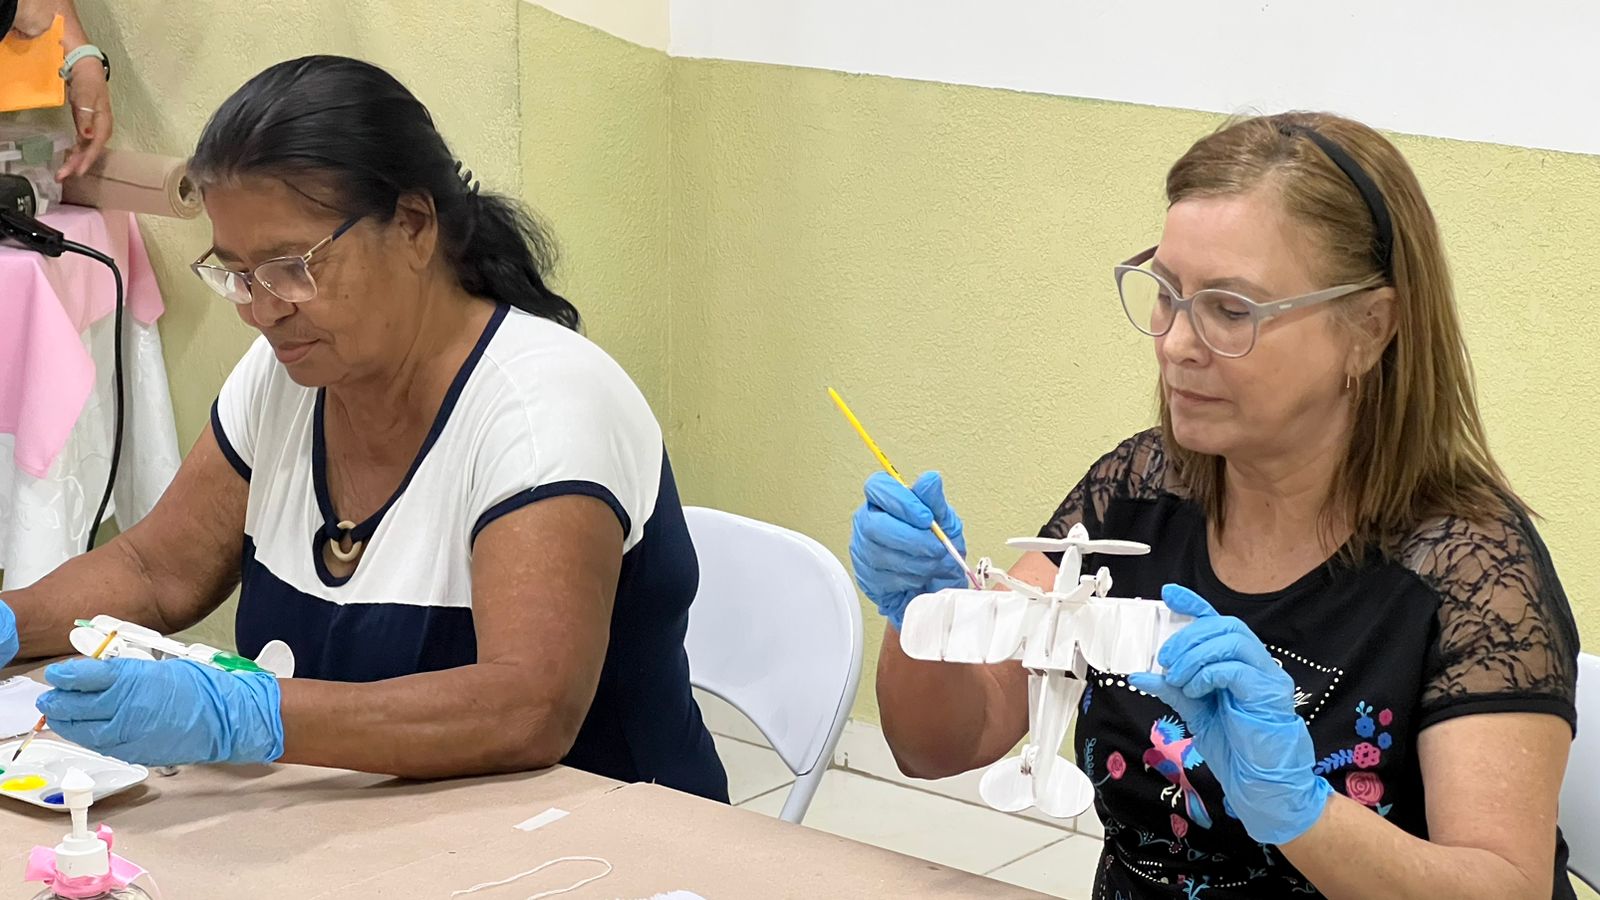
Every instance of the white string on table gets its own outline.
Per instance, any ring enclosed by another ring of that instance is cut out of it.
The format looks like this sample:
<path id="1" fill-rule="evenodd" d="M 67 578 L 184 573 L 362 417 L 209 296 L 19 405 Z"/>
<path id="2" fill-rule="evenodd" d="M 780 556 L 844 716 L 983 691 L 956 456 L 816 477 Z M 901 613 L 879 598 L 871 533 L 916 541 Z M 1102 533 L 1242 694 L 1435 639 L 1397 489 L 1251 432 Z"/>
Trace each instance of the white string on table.
<path id="1" fill-rule="evenodd" d="M 487 889 L 504 886 L 535 874 L 551 866 L 564 862 L 595 862 L 605 866 L 605 871 L 564 888 L 550 890 L 529 896 L 526 900 L 540 900 L 569 893 L 609 876 L 615 868 L 607 859 L 588 856 L 569 856 L 548 861 L 538 866 L 513 876 L 498 881 L 479 884 L 469 888 L 452 892 L 451 898 L 475 893 Z"/>

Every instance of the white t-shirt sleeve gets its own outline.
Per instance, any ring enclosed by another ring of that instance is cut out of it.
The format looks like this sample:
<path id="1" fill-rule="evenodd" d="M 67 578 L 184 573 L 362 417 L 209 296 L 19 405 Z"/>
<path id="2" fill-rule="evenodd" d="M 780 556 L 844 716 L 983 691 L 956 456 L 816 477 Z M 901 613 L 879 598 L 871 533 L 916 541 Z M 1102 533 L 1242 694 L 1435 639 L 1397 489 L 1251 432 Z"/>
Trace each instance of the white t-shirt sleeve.
<path id="1" fill-rule="evenodd" d="M 254 463 L 259 426 L 267 400 L 267 394 L 277 362 L 270 345 L 264 336 L 254 342 L 226 380 L 212 409 L 212 428 L 225 456 L 242 477 L 249 481 Z"/>
<path id="2" fill-rule="evenodd" d="M 490 356 L 481 361 L 487 395 L 492 393 L 478 439 L 468 486 L 472 541 L 494 520 L 540 500 L 563 495 L 588 495 L 606 503 L 617 516 L 622 528 L 625 552 L 639 542 L 659 495 L 664 458 L 661 430 L 645 399 L 623 370 L 601 350 L 581 339 L 549 345 L 504 364 Z"/>

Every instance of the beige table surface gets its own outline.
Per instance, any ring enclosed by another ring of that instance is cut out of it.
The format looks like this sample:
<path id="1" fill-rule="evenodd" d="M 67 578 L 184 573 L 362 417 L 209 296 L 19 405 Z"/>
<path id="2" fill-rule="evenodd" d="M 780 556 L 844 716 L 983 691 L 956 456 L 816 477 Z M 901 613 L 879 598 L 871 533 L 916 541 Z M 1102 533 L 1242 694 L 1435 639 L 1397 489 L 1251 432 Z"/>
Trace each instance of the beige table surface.
<path id="1" fill-rule="evenodd" d="M 561 900 L 642 900 L 673 891 L 688 891 L 710 900 L 889 898 L 1042 898 L 1041 894 L 737 808 L 721 805 L 654 785 L 636 783 L 587 801 L 568 816 L 529 833 L 515 831 L 506 820 L 502 836 L 488 843 L 424 859 L 317 897 L 402 898 L 448 898 L 453 891 L 503 879 L 563 857 L 593 857 L 609 861 L 614 868 L 608 877 L 561 896 Z M 604 865 L 591 862 L 565 862 L 506 886 L 473 894 L 471 900 L 522 900 L 606 871 Z"/>
<path id="2" fill-rule="evenodd" d="M 453 891 L 510 876 L 564 855 L 606 858 L 615 868 L 610 876 L 562 898 L 639 900 L 672 890 L 690 890 L 710 900 L 723 898 L 1042 897 L 1019 888 L 652 785 L 627 785 L 566 767 L 510 776 L 426 782 L 303 766 L 194 766 L 165 778 L 153 773 L 144 785 L 96 803 L 91 817 L 116 829 L 116 851 L 151 870 L 166 900 L 225 897 L 235 900 L 298 900 L 302 898 L 448 898 Z M 67 815 L 0 798 L 0 873 L 18 873 L 33 845 L 54 845 L 70 826 Z M 605 868 L 594 863 L 564 863 L 508 886 L 473 894 L 474 900 L 522 900 L 543 890 L 564 887 Z M 553 806 L 570 814 L 531 832 L 513 827 Z M 0 670 L 0 678 L 24 671 Z"/>

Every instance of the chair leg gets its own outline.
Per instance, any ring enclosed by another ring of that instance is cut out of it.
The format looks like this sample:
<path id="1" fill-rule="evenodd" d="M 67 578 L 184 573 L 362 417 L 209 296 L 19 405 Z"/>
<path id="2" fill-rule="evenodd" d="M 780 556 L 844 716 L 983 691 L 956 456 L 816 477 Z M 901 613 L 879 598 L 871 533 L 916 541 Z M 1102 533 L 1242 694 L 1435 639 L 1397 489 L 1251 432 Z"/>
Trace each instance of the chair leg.
<path id="1" fill-rule="evenodd" d="M 828 767 L 824 764 L 819 764 L 809 772 L 798 776 L 786 799 L 780 815 L 783 821 L 798 825 L 802 823 L 814 796 Z"/>

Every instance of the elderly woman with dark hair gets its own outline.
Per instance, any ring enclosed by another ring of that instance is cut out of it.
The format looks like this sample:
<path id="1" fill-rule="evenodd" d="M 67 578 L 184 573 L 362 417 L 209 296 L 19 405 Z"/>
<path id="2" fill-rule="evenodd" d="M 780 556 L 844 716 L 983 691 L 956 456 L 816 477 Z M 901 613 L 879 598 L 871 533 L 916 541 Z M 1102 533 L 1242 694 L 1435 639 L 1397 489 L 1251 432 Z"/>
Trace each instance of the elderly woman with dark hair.
<path id="1" fill-rule="evenodd" d="M 297 678 L 227 673 L 183 661 L 77 660 L 50 667 L 41 708 L 61 736 L 126 760 L 155 764 L 287 761 L 431 778 L 568 764 L 621 780 L 648 780 L 725 801 L 726 778 L 691 694 L 683 639 L 699 573 L 658 424 L 641 394 L 616 362 L 578 333 L 579 313 L 542 280 L 551 251 L 535 225 L 514 202 L 484 192 L 453 156 L 422 104 L 387 72 L 355 60 L 322 56 L 282 63 L 255 77 L 222 105 L 204 131 L 191 164 L 213 224 L 213 242 L 192 269 L 260 335 L 224 385 L 206 429 L 157 509 L 133 529 L 28 588 L 6 594 L 25 655 L 62 653 L 74 619 L 102 613 L 173 632 L 196 623 L 241 585 L 236 640 L 247 655 L 278 639 L 294 650 Z"/>

